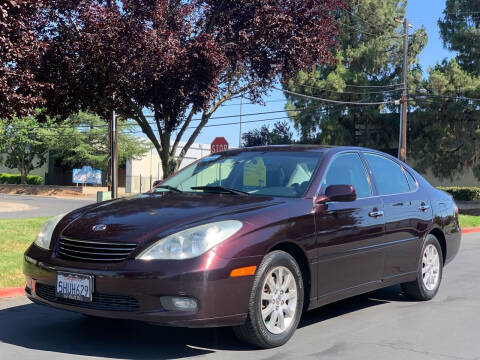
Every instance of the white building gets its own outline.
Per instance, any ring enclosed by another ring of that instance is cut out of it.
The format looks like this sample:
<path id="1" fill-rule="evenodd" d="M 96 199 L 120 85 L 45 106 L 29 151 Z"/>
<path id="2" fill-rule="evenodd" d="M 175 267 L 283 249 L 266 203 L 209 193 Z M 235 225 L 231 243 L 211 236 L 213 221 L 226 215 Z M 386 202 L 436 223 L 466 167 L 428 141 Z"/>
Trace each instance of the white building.
<path id="1" fill-rule="evenodd" d="M 151 187 L 154 181 L 161 179 L 163 174 L 162 170 L 161 161 L 157 151 L 153 148 L 139 160 L 127 160 L 126 165 L 126 176 L 125 189 L 126 193 L 138 193 L 148 191 Z M 180 166 L 182 168 L 201 158 L 210 154 L 210 144 L 204 144 L 194 143 L 189 149 Z M 176 153 L 178 155 L 182 149 L 185 142 L 181 142 L 178 147 Z"/>

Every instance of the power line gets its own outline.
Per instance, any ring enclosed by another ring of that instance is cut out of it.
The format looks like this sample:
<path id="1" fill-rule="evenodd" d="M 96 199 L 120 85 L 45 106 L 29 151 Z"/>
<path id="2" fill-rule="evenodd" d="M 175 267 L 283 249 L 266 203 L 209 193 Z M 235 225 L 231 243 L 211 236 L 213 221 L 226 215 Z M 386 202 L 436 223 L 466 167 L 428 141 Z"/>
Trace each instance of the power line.
<path id="1" fill-rule="evenodd" d="M 266 103 L 271 103 L 280 102 L 284 102 L 287 100 L 285 99 L 275 99 L 273 100 L 268 100 L 263 102 Z M 240 106 L 240 103 L 237 103 L 233 104 L 223 104 L 219 107 L 239 106 Z M 258 103 L 252 102 L 246 102 L 248 103 L 243 103 L 243 105 L 258 105 Z"/>
<path id="2" fill-rule="evenodd" d="M 307 87 L 313 89 L 318 90 L 331 92 L 341 94 L 356 94 L 361 95 L 378 94 L 382 94 L 396 92 L 401 91 L 404 89 L 402 88 L 394 89 L 378 91 L 370 91 L 367 93 L 363 92 L 345 91 L 339 91 L 331 90 L 324 88 L 319 88 L 314 86 L 302 84 L 296 84 L 299 86 Z"/>
<path id="3" fill-rule="evenodd" d="M 403 86 L 403 84 L 392 84 L 388 85 L 344 85 L 347 87 L 364 88 L 387 88 L 399 86 Z"/>
<path id="4" fill-rule="evenodd" d="M 423 97 L 440 98 L 456 100 L 461 100 L 476 101 L 480 101 L 480 98 L 474 98 L 458 96 L 450 96 L 442 95 L 426 94 L 418 93 L 414 95 L 416 95 L 420 98 Z"/>
<path id="5" fill-rule="evenodd" d="M 364 102 L 346 101 L 342 101 L 330 99 L 321 98 L 313 96 L 303 94 L 283 89 L 284 90 L 276 88 L 275 89 L 285 92 L 285 93 L 297 96 L 320 101 L 328 103 L 336 104 L 349 105 L 366 105 L 364 106 L 373 105 L 380 105 L 393 103 L 397 103 L 398 101 L 399 100 L 395 100 L 376 102 Z"/>
<path id="6" fill-rule="evenodd" d="M 284 109 L 286 110 L 280 110 L 263 112 L 251 113 L 246 114 L 242 114 L 242 116 L 256 116 L 260 115 L 269 114 L 279 113 L 287 111 L 294 111 L 292 110 Z M 209 120 L 222 119 L 230 118 L 234 118 L 240 116 L 237 114 L 235 115 L 229 115 L 212 117 L 211 116 Z M 151 115 L 145 115 L 146 118 L 152 118 L 155 116 Z M 196 118 L 198 119 L 192 119 L 192 121 L 199 121 L 203 120 L 200 118 Z"/>

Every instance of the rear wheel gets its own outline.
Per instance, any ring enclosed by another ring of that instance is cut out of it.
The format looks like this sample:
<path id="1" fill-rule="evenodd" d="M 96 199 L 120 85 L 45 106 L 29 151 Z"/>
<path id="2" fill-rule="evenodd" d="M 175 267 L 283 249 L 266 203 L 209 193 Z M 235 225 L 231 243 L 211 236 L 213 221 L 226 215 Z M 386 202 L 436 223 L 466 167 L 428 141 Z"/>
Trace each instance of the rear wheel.
<path id="1" fill-rule="evenodd" d="M 401 284 L 403 292 L 407 297 L 417 300 L 423 301 L 432 299 L 438 291 L 441 282 L 443 270 L 443 256 L 441 247 L 437 238 L 430 233 L 426 238 L 424 243 L 422 249 L 417 272 L 417 278 L 415 281 Z"/>
<path id="2" fill-rule="evenodd" d="M 234 328 L 234 332 L 239 339 L 250 344 L 264 348 L 270 348 L 282 345 L 287 342 L 297 328 L 302 313 L 304 292 L 301 270 L 293 257 L 284 251 L 273 251 L 265 256 L 256 274 L 249 304 L 247 319 L 245 324 Z"/>

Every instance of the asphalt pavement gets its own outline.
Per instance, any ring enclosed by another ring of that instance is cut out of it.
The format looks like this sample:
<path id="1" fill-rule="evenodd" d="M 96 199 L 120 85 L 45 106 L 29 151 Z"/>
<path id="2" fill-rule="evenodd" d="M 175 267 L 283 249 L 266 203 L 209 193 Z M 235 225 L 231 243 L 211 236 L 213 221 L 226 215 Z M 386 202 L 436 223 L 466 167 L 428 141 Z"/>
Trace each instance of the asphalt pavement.
<path id="1" fill-rule="evenodd" d="M 187 358 L 216 359 L 269 359 L 274 360 L 297 359 L 346 359 L 350 360 L 369 359 L 408 360 L 425 359 L 433 360 L 452 359 L 471 360 L 480 359 L 480 234 L 465 235 L 459 255 L 446 267 L 441 288 L 435 299 L 428 302 L 410 302 L 403 297 L 398 286 L 391 287 L 329 305 L 304 314 L 299 328 L 291 340 L 283 347 L 266 350 L 258 350 L 238 343 L 230 328 L 208 329 L 193 329 L 169 328 L 135 322 L 112 320 L 92 320 L 80 315 L 33 304 L 23 297 L 9 300 L 0 300 L 0 359 L 89 359 L 96 358 L 119 359 L 182 359 Z"/>
<path id="2" fill-rule="evenodd" d="M 23 195 L 12 195 L 0 194 L 0 214 L 0 218 L 20 218 L 44 216 L 53 216 L 68 212 L 75 209 L 95 202 L 95 199 L 58 198 L 49 196 Z M 1 206 L 3 203 L 4 207 Z"/>

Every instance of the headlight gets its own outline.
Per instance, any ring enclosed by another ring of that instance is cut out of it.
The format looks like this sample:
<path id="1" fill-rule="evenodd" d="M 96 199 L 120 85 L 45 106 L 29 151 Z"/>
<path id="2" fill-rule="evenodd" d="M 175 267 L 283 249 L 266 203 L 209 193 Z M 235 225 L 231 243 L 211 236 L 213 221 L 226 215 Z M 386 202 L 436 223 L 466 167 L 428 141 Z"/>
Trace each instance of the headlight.
<path id="1" fill-rule="evenodd" d="M 54 230 L 59 221 L 65 216 L 65 214 L 61 214 L 52 218 L 45 222 L 37 236 L 34 242 L 35 245 L 39 247 L 47 250 L 49 249 L 52 236 Z"/>
<path id="2" fill-rule="evenodd" d="M 227 220 L 198 226 L 170 235 L 158 241 L 141 253 L 137 258 L 141 260 L 176 259 L 187 259 L 199 256 L 228 238 L 240 230 L 243 224 L 239 221 L 231 220 Z"/>

